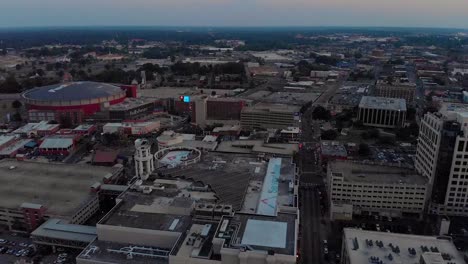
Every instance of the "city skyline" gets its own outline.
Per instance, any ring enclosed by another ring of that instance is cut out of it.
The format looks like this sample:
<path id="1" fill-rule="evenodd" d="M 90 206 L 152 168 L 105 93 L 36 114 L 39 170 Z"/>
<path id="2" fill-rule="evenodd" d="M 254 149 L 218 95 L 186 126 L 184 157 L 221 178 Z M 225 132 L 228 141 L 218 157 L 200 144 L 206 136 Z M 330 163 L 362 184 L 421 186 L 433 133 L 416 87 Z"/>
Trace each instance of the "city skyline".
<path id="1" fill-rule="evenodd" d="M 88 0 L 72 3 L 55 0 L 47 0 L 39 2 L 27 0 L 4 3 L 0 12 L 0 27 L 56 26 L 108 26 L 112 25 L 133 26 L 336 26 L 419 27 L 468 28 L 468 6 L 464 0 L 449 0 L 444 2 L 415 0 L 410 3 L 402 0 L 388 1 L 376 1 L 360 0 L 349 2 L 341 0 L 325 1 L 321 0 L 315 1 L 295 0 L 289 1 L 269 0 L 242 1 L 228 0 L 183 0 L 171 1 L 165 0 L 157 1 L 139 0 L 130 2 L 118 0 L 114 1 L 106 0 L 92 1 Z"/>

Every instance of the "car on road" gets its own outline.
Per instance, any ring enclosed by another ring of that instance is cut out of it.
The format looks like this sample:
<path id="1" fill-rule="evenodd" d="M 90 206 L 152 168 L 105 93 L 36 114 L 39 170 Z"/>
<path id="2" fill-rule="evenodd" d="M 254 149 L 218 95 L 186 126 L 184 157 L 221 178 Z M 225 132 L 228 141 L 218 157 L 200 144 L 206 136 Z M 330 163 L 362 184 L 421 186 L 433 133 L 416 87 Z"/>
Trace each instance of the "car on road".
<path id="1" fill-rule="evenodd" d="M 8 242 L 8 241 L 4 239 L 0 239 L 0 244 L 4 244 Z"/>

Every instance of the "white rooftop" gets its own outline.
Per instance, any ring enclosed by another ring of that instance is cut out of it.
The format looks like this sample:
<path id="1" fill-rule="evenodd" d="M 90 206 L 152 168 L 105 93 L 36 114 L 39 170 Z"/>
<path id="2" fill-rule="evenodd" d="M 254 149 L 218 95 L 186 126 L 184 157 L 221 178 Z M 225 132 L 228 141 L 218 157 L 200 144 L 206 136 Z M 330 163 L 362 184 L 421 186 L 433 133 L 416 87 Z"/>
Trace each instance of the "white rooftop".
<path id="1" fill-rule="evenodd" d="M 277 248 L 286 248 L 287 226 L 286 222 L 267 221 L 261 220 L 249 219 L 247 222 L 245 231 L 242 240 L 242 244 L 249 245 L 268 247 Z"/>
<path id="2" fill-rule="evenodd" d="M 398 110 L 407 111 L 406 102 L 404 99 L 392 98 L 381 97 L 367 96 L 363 96 L 360 102 L 359 107 L 362 108 L 379 109 L 390 110 Z"/>
<path id="3" fill-rule="evenodd" d="M 463 256 L 457 250 L 453 243 L 448 238 L 440 238 L 432 236 L 425 236 L 391 233 L 387 233 L 349 228 L 344 228 L 344 244 L 347 249 L 350 261 L 349 264 L 359 264 L 372 263 L 370 258 L 379 258 L 383 263 L 402 264 L 419 264 L 421 256 L 426 260 L 430 260 L 425 264 L 445 264 L 449 263 L 456 264 L 464 264 Z M 392 248 L 399 247 L 399 253 L 393 252 Z M 383 246 L 381 248 L 376 241 L 381 241 Z M 428 248 L 428 252 L 424 252 L 422 247 Z M 415 249 L 411 254 L 409 249 Z M 437 262 L 442 258 L 444 262 Z M 450 255 L 450 260 L 446 257 Z M 369 245 L 372 240 L 372 246 Z M 438 251 L 439 253 L 431 251 Z"/>
<path id="4" fill-rule="evenodd" d="M 281 172 L 281 168 L 282 158 L 271 158 L 269 161 L 267 171 L 264 179 L 262 188 L 260 198 L 257 209 L 257 214 L 274 216 L 276 215 L 278 192 L 279 179 Z"/>

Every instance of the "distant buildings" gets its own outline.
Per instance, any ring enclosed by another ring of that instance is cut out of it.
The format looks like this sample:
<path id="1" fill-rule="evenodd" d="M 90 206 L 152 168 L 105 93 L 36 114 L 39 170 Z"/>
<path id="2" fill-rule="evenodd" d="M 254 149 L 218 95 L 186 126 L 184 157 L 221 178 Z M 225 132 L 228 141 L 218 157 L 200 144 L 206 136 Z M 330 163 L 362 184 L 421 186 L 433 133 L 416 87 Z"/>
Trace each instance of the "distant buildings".
<path id="1" fill-rule="evenodd" d="M 358 119 L 363 122 L 364 125 L 369 126 L 388 128 L 402 127 L 406 121 L 406 103 L 404 99 L 399 99 L 391 98 L 379 97 L 363 96 L 359 105 Z"/>
<path id="2" fill-rule="evenodd" d="M 120 133 L 128 135 L 145 135 L 159 130 L 160 126 L 160 121 L 126 121 L 121 123 L 108 123 L 103 126 L 103 133 Z"/>
<path id="3" fill-rule="evenodd" d="M 400 83 L 390 84 L 386 82 L 382 81 L 378 81 L 374 90 L 374 95 L 378 97 L 394 98 L 398 98 L 403 99 L 408 103 L 412 103 L 414 101 L 416 90 L 416 85 L 409 83 Z"/>
<path id="4" fill-rule="evenodd" d="M 398 167 L 336 160 L 328 163 L 327 177 L 330 208 L 330 218 L 338 220 L 351 220 L 353 215 L 365 215 L 376 214 L 384 216 L 400 217 L 409 216 L 421 216 L 425 208 L 426 195 L 428 191 L 428 180 L 411 169 Z"/>
<path id="5" fill-rule="evenodd" d="M 298 127 L 300 118 L 300 106 L 295 106 L 280 104 L 272 104 L 260 103 L 253 106 L 243 108 L 241 114 L 241 125 L 243 129 L 267 129 L 271 128 L 276 129 L 285 129 L 289 127 Z"/>
<path id="6" fill-rule="evenodd" d="M 411 263 L 430 264 L 442 263 L 461 264 L 465 263 L 463 256 L 457 250 L 450 237 L 423 236 L 392 233 L 386 233 L 349 228 L 345 228 L 343 232 L 343 239 L 341 255 L 341 264 L 385 263 L 403 263 L 407 264 Z"/>

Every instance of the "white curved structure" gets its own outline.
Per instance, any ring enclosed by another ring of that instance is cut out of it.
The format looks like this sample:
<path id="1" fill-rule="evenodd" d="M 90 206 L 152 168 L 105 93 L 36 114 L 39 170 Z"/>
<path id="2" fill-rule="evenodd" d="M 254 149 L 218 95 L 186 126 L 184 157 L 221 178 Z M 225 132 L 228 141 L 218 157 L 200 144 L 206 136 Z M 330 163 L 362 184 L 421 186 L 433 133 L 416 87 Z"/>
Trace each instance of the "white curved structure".
<path id="1" fill-rule="evenodd" d="M 181 144 L 184 140 L 184 136 L 173 131 L 164 131 L 157 139 L 158 144 L 158 148 L 161 149 L 166 148 L 170 148 L 174 146 L 174 145 Z"/>
<path id="2" fill-rule="evenodd" d="M 137 177 L 143 180 L 147 180 L 150 174 L 155 170 L 153 154 L 152 156 L 151 151 L 151 146 L 147 139 L 137 139 L 135 142 L 135 150 L 136 148 L 135 157 L 135 171 Z"/>
<path id="3" fill-rule="evenodd" d="M 157 163 L 157 168 L 163 167 L 172 168 L 180 166 L 184 166 L 196 163 L 200 161 L 201 157 L 201 151 L 195 148 L 187 147 L 172 147 L 168 148 L 164 148 L 155 153 L 154 157 Z M 169 158 L 168 155 L 172 155 Z"/>

